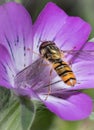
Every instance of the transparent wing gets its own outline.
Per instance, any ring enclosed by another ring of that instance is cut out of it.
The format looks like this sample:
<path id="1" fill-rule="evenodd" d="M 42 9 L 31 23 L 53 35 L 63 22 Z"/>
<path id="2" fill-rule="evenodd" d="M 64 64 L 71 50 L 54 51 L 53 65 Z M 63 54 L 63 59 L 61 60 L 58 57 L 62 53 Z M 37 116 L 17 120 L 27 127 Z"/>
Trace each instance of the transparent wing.
<path id="1" fill-rule="evenodd" d="M 25 83 L 32 84 L 29 82 L 33 82 L 34 79 L 38 78 L 39 75 L 43 70 L 44 69 L 42 65 L 41 67 L 41 65 L 43 61 L 43 59 L 41 58 L 37 60 L 33 63 L 27 67 L 17 74 L 15 78 L 15 82 L 20 85 L 21 84 L 27 82 Z"/>
<path id="2" fill-rule="evenodd" d="M 86 43 L 82 46 L 80 50 L 76 50 L 75 46 L 72 50 L 68 50 L 66 51 L 65 49 L 64 53 L 71 56 L 72 58 L 72 60 L 81 60 L 79 59 L 90 61 L 94 60 L 94 43 L 92 42 L 88 42 Z"/>
<path id="3" fill-rule="evenodd" d="M 16 75 L 15 79 L 15 83 L 18 88 L 21 87 L 19 88 L 23 87 L 23 88 L 27 87 L 27 86 L 31 88 L 31 87 L 38 90 L 39 89 L 37 88 L 42 89 L 40 88 L 49 83 L 49 78 L 51 77 L 47 78 L 47 77 L 50 71 L 50 67 L 48 66 L 43 58 L 40 58 L 38 59 L 30 65 Z"/>
<path id="4" fill-rule="evenodd" d="M 72 47 L 74 48 L 71 50 L 61 50 L 61 52 L 63 52 L 65 57 L 68 58 L 69 62 L 73 62 L 72 63 L 75 61 L 84 60 L 89 61 L 93 61 L 94 59 L 94 42 L 88 42 L 84 44 L 80 49 L 81 50 L 77 50 L 76 47 Z"/>
<path id="5" fill-rule="evenodd" d="M 87 60 L 91 61 L 94 60 L 94 50 L 80 50 L 78 51 L 77 50 L 69 52 L 71 56 L 72 54 L 74 57 L 75 58 L 80 59 Z M 68 52 L 67 51 L 67 53 L 68 53 Z"/>

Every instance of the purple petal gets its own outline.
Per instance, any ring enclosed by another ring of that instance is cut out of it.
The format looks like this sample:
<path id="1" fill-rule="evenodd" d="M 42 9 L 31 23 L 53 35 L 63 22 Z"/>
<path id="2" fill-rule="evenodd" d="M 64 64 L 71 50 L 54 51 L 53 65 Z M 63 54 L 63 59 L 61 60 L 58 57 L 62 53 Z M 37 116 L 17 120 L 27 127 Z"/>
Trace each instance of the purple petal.
<path id="1" fill-rule="evenodd" d="M 64 97 L 64 99 L 60 97 L 48 96 L 47 100 L 45 102 L 44 98 L 45 100 L 45 96 L 42 95 L 40 96 L 42 100 L 49 110 L 56 114 L 58 116 L 62 119 L 67 120 L 81 120 L 88 117 L 90 114 L 92 110 L 92 101 L 90 97 L 82 93 L 75 92 L 73 95 L 69 95 L 72 93 L 70 93 L 67 98 L 65 94 L 65 98 L 62 92 L 62 97 Z"/>
<path id="2" fill-rule="evenodd" d="M 75 49 L 73 50 L 79 50 L 88 38 L 88 37 L 90 33 L 91 29 L 90 25 L 79 17 L 68 17 L 66 23 L 61 29 L 58 33 L 56 37 L 56 43 L 59 43 L 59 45 L 61 49 L 67 51 Z"/>
<path id="3" fill-rule="evenodd" d="M 76 56 L 73 57 L 72 62 L 73 63 L 84 61 L 90 61 L 94 62 L 94 42 L 88 42 L 86 43 L 85 43 L 83 47 Z"/>
<path id="4" fill-rule="evenodd" d="M 4 46 L 0 44 L 0 86 L 5 86 L 3 87 L 11 88 L 14 83 L 15 72 L 16 72 L 13 65 L 11 58 L 7 50 Z"/>
<path id="5" fill-rule="evenodd" d="M 87 42 L 83 48 L 82 50 L 94 50 L 94 42 Z"/>
<path id="6" fill-rule="evenodd" d="M 89 80 L 93 80 L 94 78 L 94 62 L 90 62 L 89 60 L 89 62 L 85 61 L 81 62 L 80 62 L 73 65 L 73 67 L 72 67 L 74 72 L 76 76 L 78 81 L 84 80 L 88 81 Z"/>
<path id="7" fill-rule="evenodd" d="M 34 49 L 37 53 L 39 51 L 38 48 L 42 41 L 48 40 L 56 42 L 57 46 L 61 49 L 62 47 L 62 50 L 71 50 L 75 47 L 77 49 L 81 48 L 81 47 L 85 42 L 87 40 L 90 33 L 91 28 L 89 24 L 82 20 L 81 18 L 77 17 L 70 17 L 62 10 L 57 6 L 51 2 L 49 2 L 45 7 L 41 13 L 40 14 L 33 27 L 34 35 Z"/>
<path id="8" fill-rule="evenodd" d="M 73 65 L 73 70 L 76 76 L 77 80 L 77 87 L 75 85 L 76 90 L 78 88 L 81 89 L 94 88 L 94 62 L 90 61 L 86 62 L 88 61 L 82 61 L 84 62 L 79 62 Z"/>
<path id="9" fill-rule="evenodd" d="M 15 63 L 18 70 L 20 70 L 24 68 L 24 66 L 26 66 L 30 63 L 32 58 L 29 51 L 27 51 L 27 48 L 31 48 L 32 46 L 32 24 L 31 19 L 28 13 L 23 6 L 17 3 L 13 2 L 7 2 L 7 3 L 0 6 L 0 44 L 3 44 L 8 50 L 11 55 L 11 56 Z"/>
<path id="10" fill-rule="evenodd" d="M 28 88 L 28 85 L 27 88 L 14 88 L 13 90 L 16 95 L 29 96 L 33 101 L 33 99 L 40 100 L 36 93 L 35 94 L 35 90 L 34 92 L 32 88 Z"/>

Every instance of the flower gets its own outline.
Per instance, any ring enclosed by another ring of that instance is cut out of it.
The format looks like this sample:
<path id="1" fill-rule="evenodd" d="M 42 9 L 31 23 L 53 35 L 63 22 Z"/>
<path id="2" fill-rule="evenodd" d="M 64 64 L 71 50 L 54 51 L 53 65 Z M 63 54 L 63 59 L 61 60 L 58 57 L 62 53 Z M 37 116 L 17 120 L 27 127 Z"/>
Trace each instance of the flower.
<path id="1" fill-rule="evenodd" d="M 94 88 L 93 81 L 94 73 L 94 68 L 93 70 L 94 63 L 92 59 L 93 58 L 91 53 L 85 54 L 81 52 L 73 54 L 69 52 L 65 58 L 66 61 L 72 60 L 72 69 L 76 76 L 78 83 L 73 87 L 68 87 L 63 81 L 59 82 L 60 78 L 55 72 L 54 69 L 51 77 L 49 73 L 52 66 L 44 66 L 42 62 L 47 62 L 39 56 L 39 50 L 40 44 L 41 46 L 41 41 L 54 41 L 59 48 L 64 51 L 67 50 L 78 50 L 82 49 L 82 51 L 88 50 L 94 50 L 94 43 L 90 42 L 86 42 L 90 33 L 91 29 L 90 25 L 86 22 L 81 19 L 82 18 L 76 17 L 68 16 L 65 12 L 55 5 L 54 3 L 50 2 L 45 6 L 43 10 L 38 17 L 35 23 L 33 24 L 30 16 L 22 5 L 14 2 L 8 2 L 0 6 L 0 64 L 0 85 L 12 90 L 19 95 L 26 95 L 33 99 L 35 99 L 43 102 L 49 110 L 53 112 L 58 116 L 63 119 L 68 120 L 80 120 L 88 117 L 92 110 L 92 99 L 87 95 L 80 91 L 79 90 L 85 89 Z M 51 84 L 51 93 L 47 96 L 49 84 Z M 46 96 L 48 98 L 45 100 Z M 38 53 L 37 55 L 34 52 Z"/>

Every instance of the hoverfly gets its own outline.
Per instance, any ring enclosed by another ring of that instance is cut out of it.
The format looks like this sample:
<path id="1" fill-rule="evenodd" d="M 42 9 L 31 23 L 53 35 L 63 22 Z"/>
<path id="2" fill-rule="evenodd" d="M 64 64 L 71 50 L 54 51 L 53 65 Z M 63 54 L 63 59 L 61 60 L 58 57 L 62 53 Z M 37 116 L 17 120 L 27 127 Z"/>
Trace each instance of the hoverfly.
<path id="1" fill-rule="evenodd" d="M 53 68 L 60 77 L 61 77 L 62 81 L 65 81 L 63 82 L 70 86 L 74 86 L 76 83 L 76 78 L 71 68 L 66 62 L 62 60 L 62 55 L 61 50 L 57 47 L 55 43 L 51 41 L 44 41 L 40 46 L 39 51 L 42 57 L 44 58 L 51 63 Z"/>

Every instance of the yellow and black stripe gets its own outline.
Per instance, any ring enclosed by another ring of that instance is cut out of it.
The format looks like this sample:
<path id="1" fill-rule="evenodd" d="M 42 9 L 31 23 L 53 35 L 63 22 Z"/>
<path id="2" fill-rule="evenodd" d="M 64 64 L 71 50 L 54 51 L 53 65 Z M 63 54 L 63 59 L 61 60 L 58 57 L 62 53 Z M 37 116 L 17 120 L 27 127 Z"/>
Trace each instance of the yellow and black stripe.
<path id="1" fill-rule="evenodd" d="M 64 82 L 65 83 L 70 86 L 74 86 L 76 82 L 76 80 L 75 76 L 73 72 L 67 63 L 61 60 L 60 62 L 55 62 L 53 63 L 53 67 L 57 73 L 61 78 Z"/>

